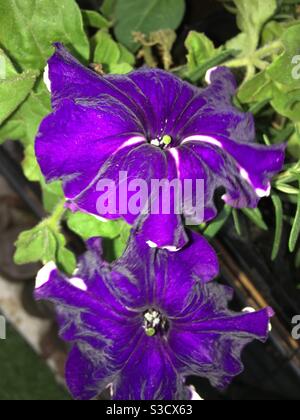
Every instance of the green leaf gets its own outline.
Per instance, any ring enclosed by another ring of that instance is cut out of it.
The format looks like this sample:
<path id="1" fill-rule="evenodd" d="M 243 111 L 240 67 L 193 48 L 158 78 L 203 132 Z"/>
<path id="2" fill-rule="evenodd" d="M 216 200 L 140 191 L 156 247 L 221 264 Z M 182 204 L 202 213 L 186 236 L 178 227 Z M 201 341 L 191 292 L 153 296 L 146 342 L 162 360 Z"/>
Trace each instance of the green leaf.
<path id="1" fill-rule="evenodd" d="M 272 261 L 276 260 L 277 257 L 280 250 L 281 243 L 282 239 L 283 227 L 283 207 L 282 202 L 279 196 L 275 194 L 272 195 L 272 199 L 274 206 L 275 210 L 276 224 L 275 235 L 273 247 L 272 252 Z"/>
<path id="2" fill-rule="evenodd" d="M 54 233 L 47 225 L 42 222 L 42 223 L 30 230 L 21 233 L 16 243 L 16 252 L 14 258 L 15 263 L 20 265 L 40 261 L 44 264 L 51 261 L 55 261 L 56 259 L 57 241 Z"/>
<path id="3" fill-rule="evenodd" d="M 239 216 L 238 210 L 234 208 L 232 212 L 233 218 L 234 223 L 236 231 L 239 236 L 242 236 L 242 229 L 240 221 Z"/>
<path id="4" fill-rule="evenodd" d="M 283 34 L 285 30 L 284 26 L 280 23 L 276 21 L 269 21 L 271 22 L 267 23 L 262 33 L 262 44 L 264 45 L 269 44 L 273 42 L 282 37 Z"/>
<path id="5" fill-rule="evenodd" d="M 99 29 L 109 28 L 110 26 L 110 22 L 103 16 L 99 13 L 95 11 L 91 10 L 82 10 L 83 20 L 86 27 L 89 27 Z"/>
<path id="6" fill-rule="evenodd" d="M 128 48 L 133 51 L 137 50 L 138 46 L 134 41 L 132 36 L 133 32 L 140 32 L 146 35 L 162 29 L 177 29 L 181 22 L 185 12 L 185 0 L 147 0 L 147 2 L 136 0 L 117 0 L 115 12 L 116 23 L 115 32 L 117 39 L 121 42 Z"/>
<path id="7" fill-rule="evenodd" d="M 297 127 L 293 134 L 291 136 L 288 141 L 288 147 L 287 149 L 290 155 L 298 160 L 300 160 L 300 124 L 297 124 L 296 127 Z"/>
<path id="8" fill-rule="evenodd" d="M 232 40 L 228 42 L 227 47 L 230 49 L 235 49 L 240 51 L 242 55 L 248 56 L 250 54 L 256 51 L 259 43 L 261 32 L 266 22 L 274 15 L 277 8 L 277 4 L 276 0 L 263 0 L 265 1 L 257 0 L 233 0 L 237 10 L 237 24 L 242 33 Z"/>
<path id="9" fill-rule="evenodd" d="M 55 258 L 56 263 L 58 267 L 68 274 L 71 275 L 73 274 L 76 268 L 77 261 L 75 256 L 70 250 L 66 248 L 66 240 L 63 234 L 57 232 L 56 236 L 57 246 Z"/>
<path id="10" fill-rule="evenodd" d="M 13 77 L 17 75 L 17 72 L 10 59 L 0 47 L 0 81 Z"/>
<path id="11" fill-rule="evenodd" d="M 23 70 L 30 69 L 42 70 L 45 66 L 47 60 L 53 52 L 53 48 L 52 44 L 55 42 L 63 42 L 76 55 L 86 60 L 89 58 L 89 43 L 84 30 L 82 16 L 79 8 L 74 0 L 43 0 L 38 2 L 35 0 L 10 0 L 10 1 L 0 1 L 0 35 L 1 45 L 10 56 Z"/>
<path id="12" fill-rule="evenodd" d="M 264 72 L 259 73 L 254 77 L 242 85 L 238 93 L 238 99 L 243 103 L 248 103 L 261 102 L 269 99 L 271 100 L 273 96 L 273 84 L 272 80 L 268 76 L 267 72 L 263 71 Z"/>
<path id="13" fill-rule="evenodd" d="M 187 59 L 189 72 L 194 72 L 197 68 L 205 63 L 209 60 L 216 57 L 220 53 L 220 49 L 216 49 L 213 43 L 205 34 L 196 32 L 195 31 L 191 31 L 188 36 L 185 42 L 185 46 L 188 51 Z"/>
<path id="14" fill-rule="evenodd" d="M 26 147 L 25 152 L 25 157 L 22 163 L 22 166 L 24 174 L 29 181 L 34 182 L 39 182 L 42 176 L 40 169 L 40 168 L 36 159 L 34 147 L 31 143 Z"/>
<path id="15" fill-rule="evenodd" d="M 109 73 L 121 74 L 125 74 L 129 72 L 133 69 L 133 65 L 135 61 L 134 57 L 125 47 L 114 41 L 110 34 L 105 30 L 101 30 L 96 34 L 95 38 L 96 46 L 94 54 L 94 62 L 102 65 L 105 71 Z"/>
<path id="16" fill-rule="evenodd" d="M 300 82 L 300 47 L 299 43 L 300 35 L 300 23 L 287 29 L 282 36 L 282 40 L 285 50 L 283 54 L 269 67 L 267 71 L 272 80 L 282 85 L 286 85 L 290 88 L 299 88 Z"/>
<path id="17" fill-rule="evenodd" d="M 32 229 L 21 233 L 15 245 L 16 246 L 16 250 L 14 258 L 15 263 L 21 265 L 36 262 L 41 262 L 45 264 L 51 261 L 55 262 L 57 266 L 69 274 L 73 273 L 76 267 L 76 259 L 72 252 L 66 248 L 66 241 L 64 235 L 61 234 L 59 230 L 59 226 L 54 226 L 51 222 L 51 218 L 50 218 L 43 221 L 38 225 Z"/>
<path id="18" fill-rule="evenodd" d="M 25 157 L 22 163 L 23 171 L 28 180 L 32 182 L 39 182 L 42 189 L 42 193 L 43 205 L 47 213 L 51 213 L 59 202 L 63 199 L 64 196 L 61 182 L 57 181 L 50 183 L 46 183 L 44 176 L 42 174 L 35 155 L 34 144 L 29 144 L 25 149 Z"/>
<path id="19" fill-rule="evenodd" d="M 2 124 L 18 107 L 26 98 L 30 93 L 35 83 L 37 75 L 34 71 L 28 71 L 0 81 L 0 124 Z"/>
<path id="20" fill-rule="evenodd" d="M 271 102 L 271 104 L 276 111 L 280 114 L 290 119 L 294 122 L 300 122 L 300 83 L 298 87 L 292 87 L 290 88 L 283 85 L 275 84 L 273 86 L 273 99 Z"/>
<path id="21" fill-rule="evenodd" d="M 254 209 L 242 209 L 242 212 L 256 225 L 261 229 L 267 231 L 268 231 L 268 227 L 265 222 L 263 218 L 263 216 L 261 212 L 258 208 Z"/>
<path id="22" fill-rule="evenodd" d="M 292 228 L 289 241 L 289 248 L 290 252 L 294 252 L 296 248 L 297 243 L 299 238 L 300 232 L 300 191 L 298 195 L 297 209 L 294 222 Z M 299 180 L 299 188 L 300 186 L 300 178 Z"/>
<path id="23" fill-rule="evenodd" d="M 123 254 L 127 246 L 131 231 L 132 227 L 129 225 L 124 223 L 119 236 L 113 240 L 114 251 L 115 257 L 116 259 L 120 258 Z"/>
<path id="24" fill-rule="evenodd" d="M 39 126 L 43 118 L 51 112 L 50 95 L 42 81 L 40 81 L 36 91 L 32 91 L 27 99 L 10 118 L 0 128 L 0 143 L 6 140 L 20 140 L 25 147 L 30 144 L 33 145 Z"/>
<path id="25" fill-rule="evenodd" d="M 101 12 L 105 17 L 109 19 L 113 19 L 115 15 L 115 11 L 117 2 L 119 0 L 104 0 L 101 7 Z"/>
<path id="26" fill-rule="evenodd" d="M 60 201 L 64 198 L 64 194 L 61 181 L 57 181 L 50 183 L 46 183 L 43 176 L 40 180 L 40 182 L 42 190 L 42 195 L 43 205 L 46 212 L 51 213 L 55 208 Z"/>
<path id="27" fill-rule="evenodd" d="M 87 240 L 93 237 L 99 237 L 111 239 L 114 239 L 120 236 L 121 232 L 124 227 L 125 222 L 120 220 L 116 221 L 109 221 L 105 222 L 98 219 L 94 216 L 87 214 L 77 212 L 75 213 L 68 213 L 67 220 L 68 227 L 86 241 Z"/>
<path id="28" fill-rule="evenodd" d="M 205 229 L 204 234 L 205 237 L 211 240 L 212 239 L 219 233 L 229 218 L 232 213 L 232 209 L 229 205 L 225 205 L 223 209 L 219 214 L 214 221 L 209 224 L 209 226 Z"/>

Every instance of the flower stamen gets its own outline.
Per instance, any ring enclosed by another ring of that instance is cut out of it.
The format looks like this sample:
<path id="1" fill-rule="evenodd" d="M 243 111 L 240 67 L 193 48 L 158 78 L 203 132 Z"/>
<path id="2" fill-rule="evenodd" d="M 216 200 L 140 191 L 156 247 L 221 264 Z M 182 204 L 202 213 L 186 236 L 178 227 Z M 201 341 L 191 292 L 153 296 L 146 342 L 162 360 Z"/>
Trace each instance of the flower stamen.
<path id="1" fill-rule="evenodd" d="M 163 149 L 167 148 L 172 142 L 172 137 L 169 135 L 164 135 L 162 138 L 158 139 L 151 140 L 150 143 L 151 145 L 159 147 Z"/>
<path id="2" fill-rule="evenodd" d="M 152 309 L 147 311 L 144 315 L 144 323 L 143 327 L 147 336 L 152 337 L 156 335 L 159 331 L 165 332 L 167 329 L 167 321 L 159 312 L 154 309 Z"/>

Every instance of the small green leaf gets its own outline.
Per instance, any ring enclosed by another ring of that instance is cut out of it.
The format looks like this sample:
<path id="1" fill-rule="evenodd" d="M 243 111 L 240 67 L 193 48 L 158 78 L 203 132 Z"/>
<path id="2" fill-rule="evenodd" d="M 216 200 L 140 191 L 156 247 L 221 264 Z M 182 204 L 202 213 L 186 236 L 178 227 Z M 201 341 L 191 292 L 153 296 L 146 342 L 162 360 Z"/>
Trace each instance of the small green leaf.
<path id="1" fill-rule="evenodd" d="M 275 236 L 274 241 L 272 252 L 272 261 L 276 260 L 277 257 L 280 250 L 281 243 L 282 239 L 283 227 L 283 207 L 282 202 L 279 196 L 275 194 L 272 194 L 272 199 L 274 206 L 275 210 L 276 222 Z"/>
<path id="2" fill-rule="evenodd" d="M 242 209 L 242 212 L 256 225 L 261 229 L 267 231 L 268 231 L 268 227 L 265 222 L 263 218 L 263 216 L 261 212 L 258 208 L 254 209 Z"/>
<path id="3" fill-rule="evenodd" d="M 140 32 L 146 35 L 162 29 L 177 29 L 181 22 L 185 12 L 185 0 L 147 0 L 147 2 L 139 0 L 117 0 L 115 12 L 116 23 L 115 32 L 117 39 L 132 51 L 136 51 L 139 45 L 135 43 L 133 39 L 133 32 Z"/>
<path id="4" fill-rule="evenodd" d="M 117 238 L 121 233 L 123 226 L 124 222 L 120 220 L 114 221 L 109 221 L 105 222 L 98 219 L 94 216 L 83 213 L 78 212 L 74 213 L 68 213 L 67 220 L 68 227 L 86 241 L 87 240 L 93 237 L 100 237 L 104 238 L 113 239 Z"/>
<path id="5" fill-rule="evenodd" d="M 211 222 L 204 232 L 205 237 L 211 240 L 212 239 L 219 233 L 224 226 L 227 221 L 232 213 L 232 209 L 229 205 L 225 205 L 223 209 L 219 214 L 214 221 Z"/>
<path id="6" fill-rule="evenodd" d="M 86 27 L 89 27 L 99 29 L 109 28 L 110 26 L 110 22 L 103 16 L 99 13 L 95 11 L 91 10 L 82 10 L 83 20 Z"/>
<path id="7" fill-rule="evenodd" d="M 299 89 L 300 77 L 300 49 L 299 45 L 300 33 L 300 25 L 297 21 L 297 24 L 287 29 L 284 33 L 282 37 L 282 42 L 284 46 L 285 50 L 283 54 L 269 67 L 267 71 L 272 80 L 282 85 L 287 86 L 291 89 Z"/>
<path id="8" fill-rule="evenodd" d="M 31 230 L 21 233 L 16 243 L 16 250 L 14 258 L 15 263 L 21 265 L 36 262 L 41 262 L 45 264 L 51 261 L 55 262 L 59 268 L 69 274 L 73 273 L 76 267 L 76 260 L 74 254 L 66 248 L 66 242 L 65 237 L 61 234 L 59 225 L 53 225 L 50 218 L 43 221 Z"/>
<path id="9" fill-rule="evenodd" d="M 21 233 L 16 243 L 16 252 L 14 258 L 15 263 L 20 265 L 40 261 L 44 264 L 51 261 L 55 261 L 56 259 L 57 241 L 55 235 L 51 229 L 46 224 L 42 223 L 34 228 L 28 231 Z"/>
<path id="10" fill-rule="evenodd" d="M 288 141 L 288 151 L 290 155 L 298 160 L 300 160 L 300 123 L 295 126 L 298 127 L 299 125 L 299 128 L 296 129 L 291 136 Z"/>
<path id="11" fill-rule="evenodd" d="M 242 85 L 238 93 L 238 99 L 243 103 L 248 103 L 259 102 L 264 101 L 269 99 L 271 100 L 273 96 L 273 83 L 269 76 L 268 76 L 267 72 L 263 71 L 255 76 L 251 79 Z"/>
<path id="12" fill-rule="evenodd" d="M 256 51 L 259 43 L 261 32 L 266 22 L 274 15 L 277 8 L 277 4 L 276 0 L 263 0 L 265 1 L 257 0 L 233 0 L 237 10 L 237 24 L 242 33 L 241 33 L 235 38 L 227 43 L 227 48 L 239 50 L 242 56 L 248 56 Z"/>
<path id="13" fill-rule="evenodd" d="M 108 19 L 114 19 L 116 6 L 118 0 L 104 0 L 100 9 L 101 13 Z"/>
<path id="14" fill-rule="evenodd" d="M 17 108 L 26 98 L 30 93 L 35 83 L 37 75 L 36 72 L 30 71 L 25 72 L 6 79 L 0 80 L 0 124 L 2 124 Z"/>
<path id="15" fill-rule="evenodd" d="M 132 227 L 129 225 L 124 223 L 120 235 L 116 238 L 115 238 L 113 242 L 114 248 L 115 257 L 116 259 L 120 258 L 123 254 L 127 246 L 131 231 Z"/>
<path id="16" fill-rule="evenodd" d="M 36 91 L 32 91 L 26 100 L 17 110 L 0 128 L 0 143 L 8 139 L 13 140 L 20 140 L 26 148 L 29 144 L 33 145 L 39 126 L 43 118 L 51 112 L 50 95 L 42 81 L 40 81 Z"/>
<path id="17" fill-rule="evenodd" d="M 285 85 L 273 84 L 273 99 L 271 103 L 274 109 L 280 114 L 290 119 L 294 122 L 300 122 L 300 86 L 296 87 L 289 87 Z"/>
<path id="18" fill-rule="evenodd" d="M 232 214 L 233 215 L 233 219 L 236 231 L 239 236 L 242 236 L 242 230 L 240 221 L 239 216 L 238 210 L 237 209 L 233 209 Z"/>
<path id="19" fill-rule="evenodd" d="M 76 268 L 77 261 L 75 256 L 70 250 L 66 248 L 66 240 L 63 234 L 62 234 L 57 233 L 56 236 L 57 246 L 55 260 L 58 267 L 68 274 L 71 275 L 73 274 Z"/>
<path id="20" fill-rule="evenodd" d="M 285 30 L 284 26 L 280 23 L 276 21 L 271 21 L 266 24 L 266 25 L 262 33 L 262 44 L 265 45 L 269 44 L 281 38 Z"/>
<path id="21" fill-rule="evenodd" d="M 189 72 L 193 72 L 208 61 L 218 56 L 221 51 L 220 49 L 216 49 L 213 43 L 205 34 L 196 32 L 195 31 L 191 31 L 188 36 L 185 42 L 185 46 L 188 51 L 187 59 Z"/>
<path id="22" fill-rule="evenodd" d="M 105 30 L 101 30 L 96 34 L 95 38 L 96 46 L 94 54 L 94 62 L 102 65 L 105 71 L 109 73 L 121 74 L 125 74 L 129 72 L 133 69 L 132 66 L 134 64 L 135 60 L 134 56 L 123 46 L 114 41 L 110 34 Z"/>
<path id="23" fill-rule="evenodd" d="M 79 8 L 74 0 L 43 0 L 38 2 L 35 0 L 10 0 L 10 1 L 0 1 L 0 35 L 1 45 L 13 60 L 24 70 L 32 69 L 37 70 L 42 70 L 45 66 L 47 60 L 53 52 L 53 48 L 52 44 L 55 42 L 61 42 L 71 49 L 74 54 L 87 60 L 89 57 L 89 43 L 84 30 L 82 16 Z"/>
<path id="24" fill-rule="evenodd" d="M 289 241 L 289 248 L 290 252 L 294 252 L 299 238 L 300 232 L 300 191 L 298 197 L 297 209 L 294 222 L 292 228 Z M 300 186 L 300 178 L 299 180 L 299 188 Z"/>

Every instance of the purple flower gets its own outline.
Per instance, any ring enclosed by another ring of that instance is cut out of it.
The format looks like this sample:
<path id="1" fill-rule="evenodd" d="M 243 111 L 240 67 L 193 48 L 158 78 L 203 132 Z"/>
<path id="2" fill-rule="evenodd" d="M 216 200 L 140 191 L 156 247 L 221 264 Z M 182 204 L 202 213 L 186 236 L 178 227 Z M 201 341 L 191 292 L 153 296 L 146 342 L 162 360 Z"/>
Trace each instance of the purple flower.
<path id="1" fill-rule="evenodd" d="M 268 335 L 269 318 L 274 314 L 270 308 L 254 313 L 234 313 L 228 309 L 228 303 L 232 298 L 232 289 L 210 282 L 218 273 L 218 265 L 215 253 L 201 236 L 193 234 L 190 245 L 177 253 L 170 253 L 163 249 L 154 250 L 147 246 L 140 235 L 133 235 L 124 256 L 112 266 L 100 260 L 102 240 L 92 239 L 89 243 L 89 250 L 81 261 L 75 278 L 65 278 L 51 262 L 38 274 L 36 294 L 37 299 L 47 299 L 55 304 L 58 315 L 61 337 L 73 345 L 66 368 L 67 383 L 73 396 L 77 399 L 92 399 L 109 387 L 115 400 L 179 400 L 191 398 L 191 390 L 185 385 L 186 377 L 196 375 L 209 379 L 213 386 L 224 388 L 242 371 L 241 353 L 244 347 L 254 339 L 265 341 Z"/>
<path id="2" fill-rule="evenodd" d="M 149 214 L 144 216 L 129 214 L 99 214 L 97 203 L 101 193 L 97 188 L 99 181 L 106 179 L 115 181 L 119 193 L 120 188 L 119 171 L 127 172 L 129 180 L 144 179 L 150 187 L 151 179 L 204 180 L 204 220 L 208 221 L 215 217 L 214 193 L 219 186 L 227 189 L 223 199 L 234 208 L 256 207 L 260 198 L 270 193 L 270 180 L 282 167 L 284 159 L 284 145 L 268 147 L 255 144 L 255 131 L 253 115 L 241 112 L 231 104 L 237 88 L 233 75 L 225 68 L 214 69 L 208 73 L 209 86 L 205 89 L 199 89 L 162 70 L 144 68 L 126 75 L 110 75 L 102 77 L 85 68 L 68 53 L 61 44 L 57 44 L 55 53 L 49 61 L 49 78 L 52 95 L 53 113 L 42 122 L 36 142 L 36 154 L 43 173 L 48 181 L 62 178 L 69 207 L 107 218 L 124 217 L 129 224 L 143 226 L 145 240 L 158 246 L 179 249 L 185 245 L 187 239 L 183 224 L 184 217 L 190 217 L 191 208 L 185 208 L 184 216 L 176 214 Z M 132 192 L 127 196 L 120 194 L 119 206 L 130 199 Z M 192 222 L 199 224 L 204 221 L 199 219 Z"/>

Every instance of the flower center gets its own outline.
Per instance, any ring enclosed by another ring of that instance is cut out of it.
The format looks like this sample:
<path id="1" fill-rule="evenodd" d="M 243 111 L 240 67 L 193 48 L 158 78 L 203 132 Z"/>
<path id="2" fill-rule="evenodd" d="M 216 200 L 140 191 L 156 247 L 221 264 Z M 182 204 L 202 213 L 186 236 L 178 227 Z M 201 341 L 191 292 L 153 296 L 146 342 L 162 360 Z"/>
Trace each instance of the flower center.
<path id="1" fill-rule="evenodd" d="M 154 309 L 151 309 L 144 313 L 144 322 L 143 327 L 147 336 L 152 337 L 156 335 L 158 332 L 163 333 L 167 332 L 168 328 L 168 322 L 167 320 L 161 313 Z"/>
<path id="2" fill-rule="evenodd" d="M 164 135 L 162 138 L 151 140 L 150 144 L 159 147 L 163 149 L 167 148 L 172 142 L 173 141 L 171 136 L 169 135 Z"/>

